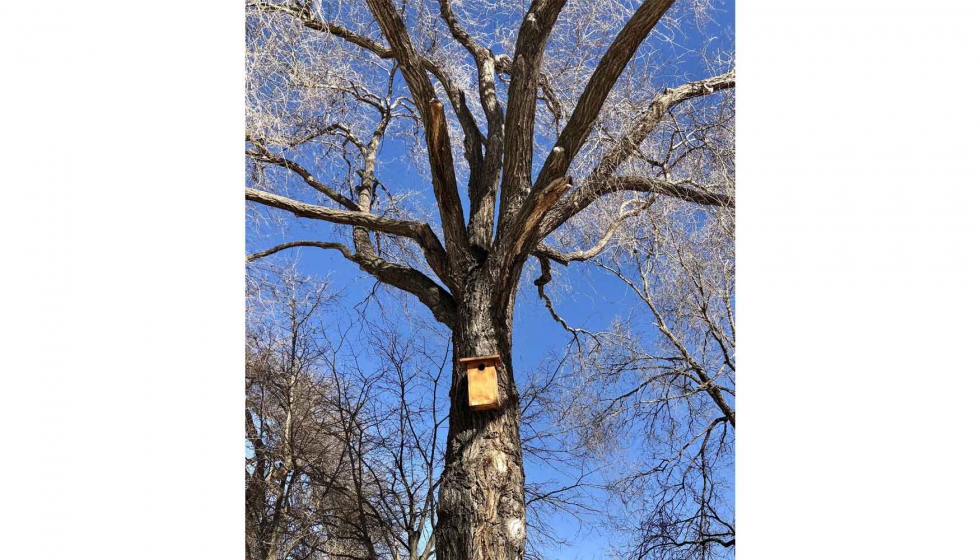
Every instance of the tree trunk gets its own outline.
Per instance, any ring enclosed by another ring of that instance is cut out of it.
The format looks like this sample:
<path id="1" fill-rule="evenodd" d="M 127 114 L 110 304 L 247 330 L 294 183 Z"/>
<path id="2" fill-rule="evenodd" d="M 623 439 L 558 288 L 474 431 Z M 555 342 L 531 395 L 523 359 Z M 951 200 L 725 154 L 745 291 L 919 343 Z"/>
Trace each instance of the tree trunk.
<path id="1" fill-rule="evenodd" d="M 481 275 L 467 282 L 459 309 L 458 320 L 453 330 L 453 380 L 450 392 L 451 403 L 445 467 L 439 492 L 436 555 L 439 560 L 521 560 L 524 556 L 526 530 L 525 525 L 524 476 L 521 444 L 519 430 L 520 410 L 511 361 L 513 296 L 505 309 L 490 309 L 490 295 L 493 279 L 483 270 Z M 460 358 L 492 355 L 500 354 L 502 366 L 498 372 L 498 384 L 501 406 L 495 410 L 471 411 L 468 405 L 466 373 L 459 363 Z"/>

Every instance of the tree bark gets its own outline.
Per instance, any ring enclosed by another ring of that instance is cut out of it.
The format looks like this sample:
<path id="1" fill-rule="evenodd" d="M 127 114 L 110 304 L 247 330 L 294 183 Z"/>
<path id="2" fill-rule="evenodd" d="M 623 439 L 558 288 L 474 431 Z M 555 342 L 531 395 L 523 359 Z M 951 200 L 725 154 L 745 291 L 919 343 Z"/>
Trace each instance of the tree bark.
<path id="1" fill-rule="evenodd" d="M 466 283 L 452 337 L 454 362 L 449 428 L 445 467 L 440 486 L 436 535 L 436 548 L 438 560 L 518 560 L 524 557 L 526 531 L 523 462 L 519 429 L 520 411 L 511 360 L 513 295 L 506 306 L 496 309 L 491 307 L 493 279 L 484 265 Z M 459 363 L 460 358 L 500 354 L 502 365 L 497 374 L 501 406 L 495 410 L 471 411 L 468 405 L 466 373 Z"/>

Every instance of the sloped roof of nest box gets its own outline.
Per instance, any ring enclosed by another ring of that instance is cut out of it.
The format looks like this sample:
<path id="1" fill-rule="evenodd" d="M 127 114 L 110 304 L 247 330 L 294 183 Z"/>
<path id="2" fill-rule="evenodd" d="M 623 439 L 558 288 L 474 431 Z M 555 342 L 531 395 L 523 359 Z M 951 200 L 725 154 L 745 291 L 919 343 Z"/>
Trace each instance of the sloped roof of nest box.
<path id="1" fill-rule="evenodd" d="M 460 358 L 459 360 L 460 364 L 464 364 L 476 362 L 492 361 L 498 367 L 502 367 L 502 362 L 498 354 L 494 354 L 494 355 L 475 357 Z"/>

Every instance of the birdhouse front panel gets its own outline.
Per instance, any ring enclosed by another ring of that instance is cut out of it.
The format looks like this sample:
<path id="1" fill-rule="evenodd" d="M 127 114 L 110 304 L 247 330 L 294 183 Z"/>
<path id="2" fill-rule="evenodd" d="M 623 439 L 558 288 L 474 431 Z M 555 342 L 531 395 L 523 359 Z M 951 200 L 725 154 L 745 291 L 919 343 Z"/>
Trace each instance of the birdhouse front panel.
<path id="1" fill-rule="evenodd" d="M 497 369 L 500 362 L 499 355 L 460 359 L 460 363 L 465 366 L 467 374 L 468 396 L 469 407 L 473 410 L 489 410 L 498 408 L 500 404 L 497 376 Z"/>

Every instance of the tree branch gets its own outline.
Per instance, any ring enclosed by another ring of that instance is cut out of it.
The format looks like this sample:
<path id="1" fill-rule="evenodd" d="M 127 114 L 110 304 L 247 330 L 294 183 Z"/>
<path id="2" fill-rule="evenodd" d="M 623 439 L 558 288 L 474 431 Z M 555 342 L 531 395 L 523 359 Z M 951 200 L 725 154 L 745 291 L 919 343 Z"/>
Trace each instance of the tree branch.
<path id="1" fill-rule="evenodd" d="M 607 194 L 624 191 L 645 192 L 655 193 L 702 205 L 726 207 L 734 207 L 734 198 L 726 194 L 717 193 L 685 181 L 671 181 L 634 176 L 612 177 L 598 183 L 594 183 L 590 188 L 582 187 L 557 203 L 541 223 L 541 239 L 545 237 L 594 202 Z"/>
<path id="2" fill-rule="evenodd" d="M 379 216 L 365 212 L 333 209 L 305 203 L 281 196 L 251 188 L 245 188 L 246 200 L 257 202 L 267 206 L 289 211 L 299 217 L 321 220 L 341 224 L 364 227 L 370 230 L 415 239 L 421 236 L 421 223 L 394 219 Z"/>
<path id="3" fill-rule="evenodd" d="M 555 118 L 556 128 L 558 125 L 558 121 L 563 116 L 561 104 L 551 85 L 546 72 L 539 72 L 538 79 L 538 85 L 541 91 L 542 97 L 545 102 L 546 106 Z M 511 75 L 513 68 L 513 60 L 505 54 L 501 54 L 494 57 L 495 68 L 500 75 Z"/>
<path id="4" fill-rule="evenodd" d="M 261 153 L 246 152 L 252 157 L 258 161 L 269 163 L 291 170 L 300 176 L 305 182 L 316 190 L 324 194 L 336 202 L 355 212 L 359 209 L 356 203 L 347 197 L 315 179 L 311 173 L 299 164 L 284 157 L 274 154 L 265 147 L 255 141 L 250 141 Z"/>
<path id="5" fill-rule="evenodd" d="M 282 13 L 292 16 L 301 22 L 307 28 L 332 34 L 350 43 L 370 51 L 384 59 L 393 57 L 392 51 L 384 45 L 341 26 L 318 18 L 310 11 L 298 6 L 291 6 L 279 4 L 271 4 L 267 2 L 257 2 L 246 5 L 262 11 L 276 13 Z"/>
<path id="6" fill-rule="evenodd" d="M 571 186 L 571 177 L 564 177 L 554 181 L 547 187 L 526 200 L 513 223 L 495 245 L 494 258 L 494 265 L 499 275 L 495 287 L 494 297 L 497 305 L 503 305 L 515 287 L 524 263 L 531 248 L 537 244 L 539 225 L 548 210 Z"/>
<path id="7" fill-rule="evenodd" d="M 507 140 L 503 155 L 503 177 L 501 203 L 501 230 L 507 230 L 516 215 L 522 192 L 530 189 L 535 113 L 539 76 L 545 45 L 559 14 L 565 5 L 566 0 L 534 0 L 522 23 L 515 46 L 515 52 L 512 66 L 505 126 Z"/>
<path id="8" fill-rule="evenodd" d="M 295 6 L 278 5 L 261 2 L 249 5 L 263 11 L 284 13 L 293 16 L 307 28 L 332 34 L 373 53 L 382 59 L 397 59 L 416 105 L 420 110 L 430 150 L 430 164 L 435 169 L 431 147 L 431 122 L 424 108 L 437 95 L 424 71 L 427 71 L 437 78 L 448 95 L 465 135 L 468 160 L 474 171 L 473 175 L 480 176 L 482 136 L 460 90 L 451 80 L 444 70 L 429 59 L 418 54 L 413 48 L 404 23 L 398 13 L 388 0 L 369 1 L 369 6 L 392 47 L 387 46 L 336 24 L 319 19 L 310 10 Z M 451 204 L 454 195 L 459 207 L 459 224 L 448 223 L 443 215 L 443 227 L 447 235 L 447 245 L 454 245 L 449 239 L 461 238 L 464 228 L 461 206 L 458 200 L 451 150 L 447 139 L 445 152 L 436 157 L 443 162 L 442 176 L 447 180 L 452 179 L 452 189 L 434 185 L 437 199 L 450 189 L 452 194 L 442 196 Z M 447 248 L 453 254 L 454 249 Z"/>
<path id="9" fill-rule="evenodd" d="M 638 215 L 652 204 L 656 200 L 652 197 L 642 203 L 641 207 L 626 211 L 617 216 L 597 242 L 590 248 L 586 250 L 581 250 L 565 253 L 561 253 L 543 243 L 539 244 L 533 253 L 540 258 L 545 257 L 567 266 L 572 261 L 585 261 L 598 255 L 612 239 L 619 228 L 627 219 Z M 621 206 L 620 211 L 624 210 L 628 205 L 642 201 L 636 200 L 631 200 L 626 202 Z"/>
<path id="10" fill-rule="evenodd" d="M 537 256 L 539 261 L 541 272 L 541 276 L 533 282 L 537 288 L 539 298 L 543 300 L 548 310 L 552 317 L 563 329 L 571 334 L 581 350 L 578 334 L 586 334 L 592 338 L 596 343 L 600 342 L 596 335 L 584 329 L 572 327 L 557 313 L 551 300 L 547 295 L 545 291 L 545 287 L 552 279 L 549 257 L 539 254 Z"/>
<path id="11" fill-rule="evenodd" d="M 432 229 L 427 224 L 383 217 L 365 212 L 332 209 L 305 203 L 277 195 L 246 187 L 246 200 L 257 202 L 263 205 L 288 211 L 299 217 L 314 219 L 358 227 L 362 227 L 369 230 L 413 239 L 419 244 L 428 263 L 440 278 L 445 282 L 448 267 L 446 253 Z"/>
<path id="12" fill-rule="evenodd" d="M 727 73 L 702 80 L 688 83 L 673 89 L 666 89 L 651 102 L 647 109 L 631 130 L 622 136 L 604 156 L 591 175 L 598 177 L 614 173 L 630 155 L 634 153 L 659 123 L 671 108 L 685 101 L 735 87 L 735 71 L 731 70 Z"/>
<path id="13" fill-rule="evenodd" d="M 497 186 L 501 169 L 504 146 L 504 115 L 496 95 L 496 67 L 492 52 L 469 35 L 458 21 L 451 9 L 450 0 L 440 0 L 440 14 L 453 36 L 472 56 L 476 65 L 478 74 L 478 89 L 483 110 L 487 120 L 488 134 L 486 144 L 486 153 L 481 155 L 478 162 L 471 161 L 471 169 L 469 189 L 470 209 L 468 232 L 470 242 L 487 250 L 491 244 Z"/>
<path id="14" fill-rule="evenodd" d="M 452 295 L 421 272 L 413 268 L 389 262 L 376 256 L 353 252 L 347 247 L 340 243 L 313 241 L 295 241 L 281 244 L 248 256 L 245 262 L 251 262 L 290 248 L 303 247 L 313 247 L 337 250 L 348 260 L 358 264 L 362 270 L 372 275 L 380 281 L 413 294 L 432 311 L 437 320 L 450 327 L 454 324 L 456 317 L 456 302 Z"/>
<path id="15" fill-rule="evenodd" d="M 549 154 L 535 183 L 535 189 L 540 189 L 566 172 L 591 131 L 605 101 L 616 82 L 637 49 L 675 0 L 646 0 L 636 11 L 614 40 L 598 64 L 556 144 L 556 148 L 562 148 L 561 152 L 554 150 Z"/>
<path id="16" fill-rule="evenodd" d="M 702 189 L 685 187 L 687 183 L 637 177 L 613 177 L 612 175 L 641 144 L 660 122 L 671 108 L 688 100 L 735 87 L 735 70 L 704 80 L 688 83 L 673 89 L 667 89 L 653 100 L 636 124 L 614 144 L 580 187 L 558 202 L 542 223 L 542 237 L 547 236 L 573 216 L 606 194 L 621 191 L 655 192 L 695 203 L 716 206 L 734 207 L 734 199 L 727 195 L 712 193 Z"/>
<path id="17" fill-rule="evenodd" d="M 712 192 L 706 188 L 687 181 L 670 181 L 658 180 L 637 176 L 625 176 L 623 177 L 613 177 L 608 180 L 612 192 L 623 191 L 648 192 L 656 193 L 707 206 L 734 207 L 734 198 L 726 194 Z"/>
<path id="18" fill-rule="evenodd" d="M 340 251 L 347 260 L 354 260 L 354 253 L 346 246 L 340 243 L 313 241 L 294 241 L 277 245 L 269 249 L 251 254 L 246 257 L 246 262 L 252 262 L 259 259 L 270 256 L 284 250 L 297 247 L 316 247 L 326 249 L 331 249 Z"/>
<path id="19" fill-rule="evenodd" d="M 400 65 L 400 69 L 417 107 L 421 110 L 425 130 L 434 191 L 446 240 L 446 250 L 449 256 L 450 274 L 455 275 L 454 267 L 465 266 L 470 260 L 461 203 L 458 193 L 451 146 L 442 105 L 436 98 L 436 93 L 424 70 L 422 63 L 412 44 L 404 22 L 396 9 L 389 0 L 368 0 L 369 7 L 391 46 Z"/>

